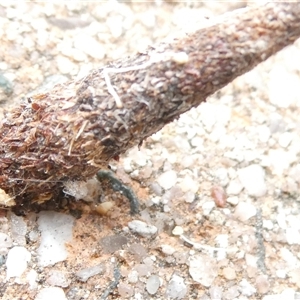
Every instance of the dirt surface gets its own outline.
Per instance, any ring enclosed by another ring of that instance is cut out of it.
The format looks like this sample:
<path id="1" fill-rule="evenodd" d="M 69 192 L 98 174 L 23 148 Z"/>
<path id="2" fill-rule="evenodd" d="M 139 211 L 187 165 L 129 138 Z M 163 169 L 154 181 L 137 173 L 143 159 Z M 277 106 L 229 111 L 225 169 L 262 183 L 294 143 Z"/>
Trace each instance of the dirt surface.
<path id="1" fill-rule="evenodd" d="M 67 195 L 62 201 L 60 214 L 72 217 L 69 222 L 73 237 L 66 242 L 67 257 L 56 264 L 42 265 L 40 258 L 42 213 L 33 212 L 25 216 L 17 217 L 11 212 L 2 210 L 0 216 L 0 296 L 5 299 L 139 299 L 300 299 L 300 139 L 299 135 L 300 125 L 298 114 L 300 110 L 300 40 L 295 43 L 208 99 L 207 103 L 185 114 L 146 141 L 140 148 L 134 148 L 110 166 L 120 180 L 132 189 L 140 200 L 141 210 L 139 215 L 131 216 L 128 200 L 104 181 L 97 202 L 113 201 L 113 208 L 105 215 L 98 214 L 93 205 L 79 201 L 67 204 Z M 1 118 L 6 108 L 17 104 L 18 99 L 49 88 L 56 83 L 82 77 L 90 70 L 104 65 L 108 62 L 140 51 L 165 39 L 169 40 L 204 26 L 209 18 L 246 5 L 248 3 L 181 2 L 125 3 L 114 1 L 104 3 L 71 1 L 60 3 L 40 2 L 42 3 L 0 1 L 0 84 Z M 16 248 L 30 255 L 20 276 L 13 275 L 7 259 Z"/>

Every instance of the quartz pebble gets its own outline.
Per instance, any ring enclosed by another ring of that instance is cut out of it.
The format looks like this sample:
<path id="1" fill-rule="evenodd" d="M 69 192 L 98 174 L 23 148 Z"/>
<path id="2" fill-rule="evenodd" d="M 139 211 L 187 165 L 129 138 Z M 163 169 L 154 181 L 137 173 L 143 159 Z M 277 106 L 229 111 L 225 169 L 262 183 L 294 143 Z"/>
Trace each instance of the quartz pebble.
<path id="1" fill-rule="evenodd" d="M 260 165 L 254 164 L 247 167 L 238 170 L 238 177 L 241 183 L 248 193 L 250 195 L 256 197 L 260 197 L 266 194 L 267 188 L 266 190 L 265 177 L 265 173 L 263 169 Z"/>
<path id="2" fill-rule="evenodd" d="M 25 237 L 27 230 L 27 226 L 25 222 L 24 221 L 23 217 L 19 216 L 17 216 L 13 213 L 11 212 L 9 215 L 10 219 L 11 231 L 12 238 L 14 242 L 15 243 L 21 246 L 25 246 L 26 245 L 26 241 Z"/>
<path id="3" fill-rule="evenodd" d="M 220 287 L 216 286 L 212 286 L 209 288 L 209 292 L 211 299 L 218 300 L 218 299 L 222 299 L 222 297 L 223 289 Z"/>
<path id="4" fill-rule="evenodd" d="M 129 285 L 122 282 L 118 285 L 118 291 L 121 297 L 121 299 L 126 299 L 132 297 L 134 293 L 134 291 L 133 287 Z"/>
<path id="5" fill-rule="evenodd" d="M 64 287 L 68 287 L 69 286 L 69 282 L 65 273 L 59 270 L 51 270 L 50 273 L 50 275 L 47 280 L 47 283 L 52 286 Z"/>
<path id="6" fill-rule="evenodd" d="M 149 238 L 156 234 L 157 232 L 157 227 L 148 224 L 139 220 L 134 220 L 130 222 L 129 221 L 128 226 L 131 231 L 140 235 L 143 237 Z"/>
<path id="7" fill-rule="evenodd" d="M 165 295 L 167 299 L 183 299 L 185 296 L 187 292 L 187 287 L 185 283 L 184 284 L 184 280 L 182 277 L 175 274 L 174 273 L 169 282 L 168 282 Z"/>
<path id="8" fill-rule="evenodd" d="M 39 214 L 38 225 L 41 232 L 41 240 L 40 245 L 37 251 L 38 255 L 39 265 L 44 266 L 52 265 L 58 262 L 66 259 L 68 254 L 65 248 L 65 243 L 72 239 L 72 230 L 74 221 L 74 217 L 61 213 L 54 212 L 50 211 L 45 211 L 40 213 Z"/>
<path id="9" fill-rule="evenodd" d="M 236 206 L 239 202 L 239 198 L 236 196 L 231 196 L 233 197 L 228 197 L 227 200 L 228 203 L 234 206 Z"/>
<path id="10" fill-rule="evenodd" d="M 172 246 L 168 245 L 162 245 L 161 248 L 162 248 L 162 252 L 166 255 L 172 255 L 175 251 L 175 250 Z"/>
<path id="11" fill-rule="evenodd" d="M 10 248 L 12 245 L 12 239 L 7 234 L 0 232 L 0 254 L 6 254 L 9 247 Z"/>
<path id="12" fill-rule="evenodd" d="M 182 227 L 180 226 L 175 226 L 173 230 L 172 229 L 172 234 L 175 235 L 182 235 L 184 231 Z"/>
<path id="13" fill-rule="evenodd" d="M 35 299 L 36 300 L 54 300 L 52 299 L 59 300 L 67 300 L 67 299 L 64 292 L 62 288 L 56 287 L 45 287 L 47 288 L 42 288 L 38 293 Z"/>
<path id="14" fill-rule="evenodd" d="M 227 187 L 226 192 L 229 195 L 237 195 L 242 191 L 243 187 L 243 186 L 239 180 L 238 179 L 234 179 L 230 181 Z"/>
<path id="15" fill-rule="evenodd" d="M 236 273 L 234 269 L 230 267 L 225 267 L 223 270 L 223 276 L 228 280 L 234 280 L 236 277 Z"/>
<path id="16" fill-rule="evenodd" d="M 189 272 L 193 280 L 201 284 L 206 287 L 210 287 L 218 273 L 218 268 L 216 260 L 209 256 L 204 254 L 199 254 L 197 255 L 191 256 L 189 259 Z"/>
<path id="17" fill-rule="evenodd" d="M 256 289 L 245 279 L 242 279 L 242 280 L 239 285 L 240 289 L 240 292 L 244 295 L 249 297 L 256 293 Z"/>
<path id="18" fill-rule="evenodd" d="M 103 273 L 105 270 L 105 268 L 103 264 L 99 264 L 97 265 L 83 269 L 79 271 L 75 274 L 78 279 L 82 282 L 86 282 L 90 277 Z"/>
<path id="19" fill-rule="evenodd" d="M 176 184 L 177 178 L 177 174 L 174 170 L 170 170 L 161 174 L 157 179 L 158 184 L 164 189 L 167 190 L 174 186 Z"/>
<path id="20" fill-rule="evenodd" d="M 247 220 L 256 215 L 256 207 L 253 205 L 249 203 L 244 202 L 240 202 L 236 207 L 234 214 L 234 216 L 238 219 L 243 222 L 247 221 Z"/>
<path id="21" fill-rule="evenodd" d="M 104 237 L 100 240 L 100 244 L 106 253 L 113 253 L 117 251 L 118 250 L 122 249 L 123 245 L 125 245 L 128 241 L 126 237 L 122 235 L 111 235 L 113 236 L 108 236 Z"/>
<path id="22" fill-rule="evenodd" d="M 155 275 L 151 275 L 147 280 L 146 285 L 146 289 L 149 294 L 152 295 L 156 294 L 160 286 L 160 280 L 159 276 Z"/>
<path id="23" fill-rule="evenodd" d="M 268 292 L 270 288 L 270 284 L 266 275 L 259 275 L 256 279 L 256 287 L 258 291 L 258 293 L 263 294 L 267 293 Z"/>
<path id="24" fill-rule="evenodd" d="M 27 264 L 31 259 L 31 255 L 29 251 L 25 248 L 20 246 L 14 246 L 8 253 L 8 254 L 6 262 L 6 270 L 7 274 L 6 278 L 8 279 L 12 277 L 20 277 L 24 272 L 27 268 Z"/>

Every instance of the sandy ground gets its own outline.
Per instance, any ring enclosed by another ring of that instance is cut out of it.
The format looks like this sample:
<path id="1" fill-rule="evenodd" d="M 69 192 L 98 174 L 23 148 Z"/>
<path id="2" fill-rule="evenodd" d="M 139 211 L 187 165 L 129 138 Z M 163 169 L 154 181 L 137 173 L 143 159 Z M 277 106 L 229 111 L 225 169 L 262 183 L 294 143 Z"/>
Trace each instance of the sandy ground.
<path id="1" fill-rule="evenodd" d="M 60 212 L 71 217 L 72 238 L 66 243 L 67 257 L 54 265 L 43 266 L 40 262 L 41 229 L 39 222 L 43 216 L 34 212 L 18 218 L 10 212 L 2 210 L 0 218 L 0 296 L 4 299 L 130 299 L 300 299 L 300 139 L 299 135 L 300 125 L 298 114 L 300 109 L 300 41 L 292 45 L 211 97 L 206 104 L 192 110 L 147 140 L 140 149 L 135 147 L 110 166 L 118 178 L 131 188 L 141 201 L 141 215 L 131 216 L 127 199 L 104 183 L 100 199 L 116 202 L 107 216 L 98 215 L 88 204 L 80 203 Z M 203 3 L 187 2 L 177 3 L 158 1 L 151 3 L 137 3 L 110 1 L 106 3 L 70 1 L 59 3 L 42 2 L 38 3 L 0 1 L 0 86 L 1 114 L 21 98 L 73 78 L 80 78 L 90 70 L 104 65 L 109 61 L 135 53 L 163 40 L 181 36 L 204 25 L 209 18 L 246 5 L 246 3 Z M 9 276 L 8 257 L 11 249 L 22 246 L 30 255 L 21 276 Z M 90 274 L 85 279 L 83 272 Z"/>

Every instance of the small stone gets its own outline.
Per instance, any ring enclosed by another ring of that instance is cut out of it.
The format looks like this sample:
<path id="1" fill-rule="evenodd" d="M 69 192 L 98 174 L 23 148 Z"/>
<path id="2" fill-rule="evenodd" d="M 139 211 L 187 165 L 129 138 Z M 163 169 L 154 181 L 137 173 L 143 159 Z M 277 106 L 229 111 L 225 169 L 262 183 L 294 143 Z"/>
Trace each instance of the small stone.
<path id="1" fill-rule="evenodd" d="M 202 207 L 203 213 L 204 216 L 208 216 L 211 212 L 212 210 L 215 206 L 215 202 L 213 201 L 209 201 L 204 203 L 203 203 Z"/>
<path id="2" fill-rule="evenodd" d="M 11 95 L 13 91 L 13 88 L 11 83 L 4 75 L 0 74 L 0 101 L 4 101 L 8 99 L 9 95 Z"/>
<path id="3" fill-rule="evenodd" d="M 40 266 L 45 266 L 52 265 L 58 262 L 66 259 L 68 254 L 64 244 L 72 239 L 72 230 L 75 218 L 69 215 L 64 214 L 51 211 L 44 211 L 39 213 L 38 225 L 41 232 L 41 242 L 39 247 L 37 251 L 38 253 L 38 260 Z"/>
<path id="4" fill-rule="evenodd" d="M 104 250 L 105 251 L 108 253 L 113 253 L 121 249 L 128 241 L 126 237 L 122 235 L 111 235 L 113 236 L 108 236 L 100 239 L 100 244 Z"/>
<path id="5" fill-rule="evenodd" d="M 75 38 L 74 43 L 74 47 L 82 51 L 93 58 L 99 60 L 103 59 L 105 55 L 105 50 L 103 46 L 95 39 L 93 37 L 86 34 L 80 34 Z"/>
<path id="6" fill-rule="evenodd" d="M 169 245 L 162 245 L 161 248 L 162 248 L 162 252 L 166 255 L 173 255 L 173 254 L 175 251 L 175 249 Z"/>
<path id="7" fill-rule="evenodd" d="M 263 228 L 270 230 L 272 230 L 274 227 L 274 225 L 272 221 L 270 220 L 263 220 Z"/>
<path id="8" fill-rule="evenodd" d="M 225 267 L 223 270 L 223 276 L 228 280 L 234 280 L 236 277 L 236 273 L 234 269 L 230 267 Z"/>
<path id="9" fill-rule="evenodd" d="M 292 288 L 287 288 L 283 290 L 279 296 L 280 296 L 280 299 L 289 300 L 295 300 L 300 298 L 296 298 L 296 293 L 294 289 Z"/>
<path id="10" fill-rule="evenodd" d="M 75 64 L 68 58 L 62 55 L 57 55 L 55 59 L 56 59 L 57 65 L 58 68 L 60 73 L 65 74 L 69 74 L 76 70 Z"/>
<path id="11" fill-rule="evenodd" d="M 196 193 L 198 191 L 199 187 L 199 183 L 198 183 L 192 179 L 189 175 L 186 175 L 183 180 L 180 184 L 180 187 L 183 192 L 187 192 L 190 191 L 194 193 Z"/>
<path id="12" fill-rule="evenodd" d="M 224 187 L 225 186 L 229 183 L 229 181 L 227 169 L 223 168 L 218 168 L 220 169 L 217 169 L 215 173 L 215 177 L 217 178 L 219 183 L 220 183 L 220 185 Z"/>
<path id="13" fill-rule="evenodd" d="M 284 132 L 284 133 L 280 135 L 278 142 L 281 147 L 286 148 L 287 148 L 293 139 L 293 137 L 294 137 L 292 133 L 288 132 Z"/>
<path id="14" fill-rule="evenodd" d="M 268 127 L 263 125 L 258 128 L 258 134 L 259 140 L 263 143 L 267 143 L 271 135 L 271 132 L 269 128 Z"/>
<path id="15" fill-rule="evenodd" d="M 224 292 L 223 297 L 226 300 L 230 300 L 235 299 L 240 295 L 239 288 L 239 287 L 235 285 L 230 287 L 229 287 L 227 291 Z"/>
<path id="16" fill-rule="evenodd" d="M 7 253 L 7 249 L 11 247 L 12 245 L 12 240 L 7 234 L 0 232 L 0 256 L 1 254 L 5 254 Z"/>
<path id="17" fill-rule="evenodd" d="M 133 287 L 129 285 L 122 282 L 118 285 L 118 291 L 121 297 L 121 299 L 130 298 L 134 295 L 134 291 Z"/>
<path id="18" fill-rule="evenodd" d="M 183 228 L 180 226 L 175 226 L 173 230 L 172 229 L 172 234 L 177 235 L 182 235 L 183 233 Z"/>
<path id="19" fill-rule="evenodd" d="M 50 275 L 47 280 L 47 283 L 52 286 L 67 287 L 68 287 L 70 283 L 66 276 L 67 275 L 63 272 L 58 270 L 51 270 L 50 273 Z"/>
<path id="20" fill-rule="evenodd" d="M 256 210 L 255 206 L 249 203 L 244 202 L 240 202 L 236 207 L 234 214 L 235 217 L 241 221 L 244 222 L 251 218 L 251 217 L 255 216 L 257 211 Z"/>
<path id="21" fill-rule="evenodd" d="M 256 287 L 258 291 L 258 293 L 262 294 L 266 294 L 269 290 L 270 288 L 270 284 L 267 276 L 265 275 L 259 275 L 256 279 Z"/>
<path id="22" fill-rule="evenodd" d="M 183 278 L 175 274 L 173 274 L 170 281 L 169 281 L 167 286 L 165 295 L 167 299 L 183 299 L 185 296 L 187 292 L 187 287 L 185 283 Z"/>
<path id="23" fill-rule="evenodd" d="M 239 289 L 241 293 L 245 296 L 248 296 L 249 297 L 256 293 L 256 289 L 245 279 L 242 279 L 242 280 L 239 285 Z"/>
<path id="24" fill-rule="evenodd" d="M 59 300 L 67 300 L 67 299 L 64 292 L 62 288 L 56 287 L 48 287 L 46 288 L 42 288 L 38 293 L 35 299 L 36 300 L 54 300 L 52 299 Z"/>
<path id="25" fill-rule="evenodd" d="M 233 197 L 228 197 L 227 200 L 228 203 L 234 206 L 236 206 L 239 202 L 239 198 L 236 196 L 231 196 Z"/>
<path id="26" fill-rule="evenodd" d="M 155 275 L 152 275 L 147 279 L 146 284 L 146 289 L 149 294 L 152 295 L 156 294 L 160 286 L 160 280 L 159 276 Z"/>
<path id="27" fill-rule="evenodd" d="M 10 212 L 9 214 L 11 229 L 11 234 L 13 241 L 17 244 L 21 246 L 25 246 L 26 245 L 26 241 L 25 237 L 27 230 L 27 226 L 25 222 L 24 221 L 23 217 L 19 216 L 16 216 L 14 213 Z"/>
<path id="28" fill-rule="evenodd" d="M 174 186 L 176 184 L 177 178 L 177 173 L 173 170 L 169 170 L 160 175 L 157 179 L 158 184 L 164 189 L 167 190 Z"/>
<path id="29" fill-rule="evenodd" d="M 213 299 L 215 300 L 222 299 L 222 297 L 223 289 L 221 287 L 215 286 L 211 286 L 209 289 L 209 294 L 212 300 Z"/>
<path id="30" fill-rule="evenodd" d="M 284 67 L 282 64 L 275 65 L 270 72 L 269 77 L 268 87 L 269 91 L 269 98 L 271 103 L 281 108 L 287 108 L 293 105 L 297 105 L 299 99 L 298 95 L 300 95 L 300 78 L 296 72 L 291 72 Z"/>
<path id="31" fill-rule="evenodd" d="M 297 161 L 296 155 L 290 151 L 282 150 L 284 149 L 270 149 L 269 151 L 269 155 L 268 155 L 270 167 L 272 171 L 273 174 L 276 174 L 281 176 L 284 171 L 289 169 L 291 163 Z"/>
<path id="32" fill-rule="evenodd" d="M 260 197 L 266 194 L 267 190 L 265 182 L 265 173 L 263 169 L 260 165 L 256 164 L 254 164 L 247 167 L 238 170 L 238 177 L 240 181 L 243 186 L 247 191 L 249 195 L 256 197 Z"/>
<path id="33" fill-rule="evenodd" d="M 136 270 L 131 270 L 133 271 L 129 272 L 128 277 L 128 282 L 131 283 L 137 283 L 139 278 L 138 277 L 139 274 L 138 273 Z"/>
<path id="34" fill-rule="evenodd" d="M 97 264 L 97 265 L 87 268 L 83 269 L 79 271 L 75 274 L 81 282 L 85 282 L 91 277 L 100 274 L 104 273 L 105 269 L 104 265 L 102 264 Z"/>
<path id="35" fill-rule="evenodd" d="M 242 191 L 243 187 L 243 186 L 239 180 L 238 179 L 234 179 L 230 181 L 228 187 L 227 185 L 226 193 L 229 195 L 237 195 Z"/>
<path id="36" fill-rule="evenodd" d="M 151 272 L 152 268 L 151 266 L 147 266 L 146 264 L 137 264 L 136 266 L 135 264 L 134 271 L 135 269 L 138 273 L 138 275 L 142 277 L 149 276 Z"/>
<path id="37" fill-rule="evenodd" d="M 29 251 L 25 248 L 20 246 L 16 246 L 9 250 L 6 262 L 6 267 L 7 277 L 6 275 L 7 280 L 11 278 L 12 277 L 20 277 L 24 272 L 27 268 L 27 264 L 31 259 L 31 255 Z"/>
<path id="38" fill-rule="evenodd" d="M 161 196 L 163 192 L 162 188 L 161 187 L 157 182 L 152 182 L 154 183 L 151 183 L 149 187 L 152 193 L 153 192 L 155 195 L 160 196 Z"/>
<path id="39" fill-rule="evenodd" d="M 295 228 L 287 228 L 286 231 L 286 239 L 288 243 L 288 244 L 292 245 L 293 244 L 300 244 L 300 233 L 299 229 Z"/>
<path id="40" fill-rule="evenodd" d="M 145 248 L 142 244 L 136 243 L 129 245 L 128 251 L 133 255 L 135 260 L 138 262 L 140 262 L 143 258 L 147 256 L 147 252 Z"/>
<path id="41" fill-rule="evenodd" d="M 27 273 L 26 278 L 28 282 L 29 286 L 30 289 L 33 290 L 38 288 L 38 282 L 37 284 L 38 277 L 38 273 L 34 270 L 32 269 Z"/>
<path id="42" fill-rule="evenodd" d="M 289 276 L 292 283 L 296 284 L 297 287 L 300 288 L 300 268 L 297 268 L 293 270 L 288 273 Z"/>
<path id="43" fill-rule="evenodd" d="M 143 237 L 149 238 L 156 234 L 157 232 L 157 227 L 153 226 L 154 225 L 149 225 L 146 223 L 139 220 L 134 220 L 130 222 L 129 221 L 128 226 L 131 231 L 140 235 Z"/>
<path id="44" fill-rule="evenodd" d="M 210 287 L 214 280 L 218 274 L 218 268 L 216 260 L 209 256 L 204 254 L 199 254 L 197 255 L 191 256 L 189 259 L 189 273 L 194 281 L 195 281 L 201 284 L 206 287 Z"/>

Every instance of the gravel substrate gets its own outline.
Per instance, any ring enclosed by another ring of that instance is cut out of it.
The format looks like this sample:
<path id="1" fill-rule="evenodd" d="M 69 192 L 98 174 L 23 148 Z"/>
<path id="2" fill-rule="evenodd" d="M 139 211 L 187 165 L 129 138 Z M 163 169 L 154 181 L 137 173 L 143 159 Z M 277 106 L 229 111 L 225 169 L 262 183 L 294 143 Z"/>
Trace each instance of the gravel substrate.
<path id="1" fill-rule="evenodd" d="M 226 300 L 237 299 L 300 299 L 300 120 L 300 40 L 293 44 L 209 98 L 206 103 L 190 111 L 148 139 L 141 147 L 132 149 L 111 166 L 117 177 L 130 187 L 141 201 L 141 214 L 131 216 L 128 200 L 105 183 L 102 188 L 97 180 L 89 182 L 88 190 L 98 197 L 100 202 L 115 203 L 107 215 L 96 214 L 90 204 L 82 203 L 75 209 L 64 206 L 60 211 L 32 212 L 25 216 L 17 216 L 12 212 L 0 209 L 0 299 L 57 299 L 222 299 Z M 123 3 L 111 0 L 106 3 L 70 1 L 61 3 L 0 1 L 0 116 L 8 106 L 15 105 L 20 98 L 51 88 L 54 84 L 83 76 L 91 69 L 105 65 L 109 61 L 135 53 L 166 38 L 179 37 L 206 24 L 208 18 L 245 5 L 247 3 L 170 3 L 156 1 L 152 3 Z M 66 188 L 66 193 L 79 197 L 85 188 L 79 185 Z"/>

